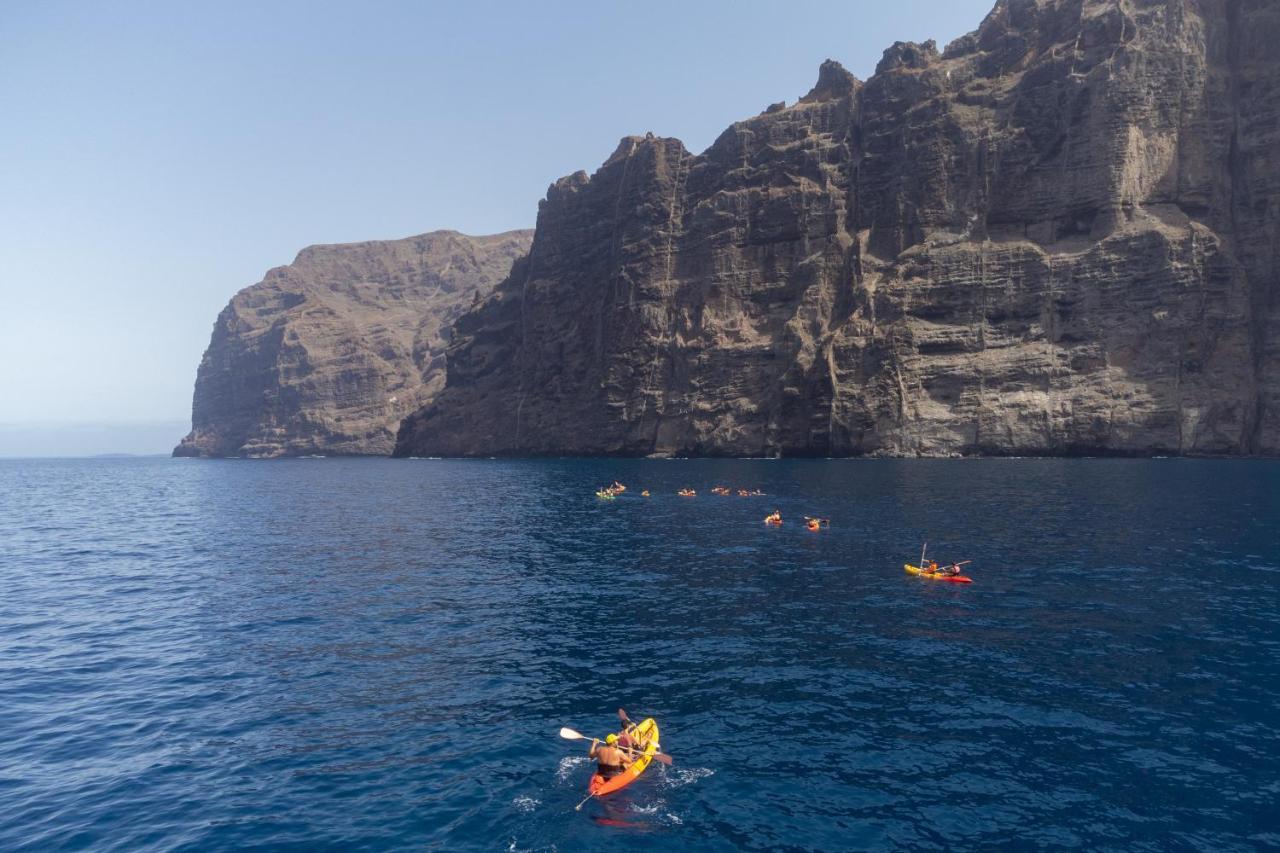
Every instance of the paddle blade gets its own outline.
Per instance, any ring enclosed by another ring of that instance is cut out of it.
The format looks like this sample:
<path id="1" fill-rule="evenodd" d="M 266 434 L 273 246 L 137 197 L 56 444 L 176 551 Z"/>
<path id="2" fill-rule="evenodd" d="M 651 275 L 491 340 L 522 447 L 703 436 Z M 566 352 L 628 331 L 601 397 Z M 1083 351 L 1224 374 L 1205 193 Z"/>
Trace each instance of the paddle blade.
<path id="1" fill-rule="evenodd" d="M 626 712 L 623 708 L 618 708 L 618 715 L 620 720 L 625 723 L 629 723 L 630 720 Z"/>
<path id="2" fill-rule="evenodd" d="M 562 727 L 558 733 L 561 738 L 573 740 L 582 739 L 587 739 L 586 736 L 570 728 Z"/>
<path id="3" fill-rule="evenodd" d="M 663 753 L 655 753 L 653 757 L 656 760 L 666 765 L 673 765 L 673 760 L 670 755 Z"/>

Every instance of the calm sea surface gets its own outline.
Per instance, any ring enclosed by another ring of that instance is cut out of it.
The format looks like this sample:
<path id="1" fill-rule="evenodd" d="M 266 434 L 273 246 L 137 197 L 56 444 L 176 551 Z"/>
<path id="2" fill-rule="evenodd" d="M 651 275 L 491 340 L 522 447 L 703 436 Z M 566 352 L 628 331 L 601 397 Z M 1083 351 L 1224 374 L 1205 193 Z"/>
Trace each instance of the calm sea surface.
<path id="1" fill-rule="evenodd" d="M 289 849 L 616 850 L 1084 848 L 1250 850 L 1280 844 L 1280 462 L 1175 460 L 731 461 L 144 460 L 0 460 L 0 850 Z M 557 738 L 561 725 L 601 736 L 615 726 L 617 707 L 658 720 L 673 767 L 655 766 L 628 790 L 574 812 L 590 775 L 583 744 Z M 913 578 L 901 569 L 927 539 L 937 558 L 972 559 L 970 587 Z M 705 491 L 716 483 L 765 489 L 768 498 L 713 497 Z M 616 476 L 632 488 L 617 502 L 598 501 L 593 490 Z M 831 517 L 831 528 L 813 535 L 797 524 L 804 513 Z M 760 519 L 776 506 L 788 523 L 771 530 Z M 695 500 L 673 495 L 685 484 L 700 490 Z"/>

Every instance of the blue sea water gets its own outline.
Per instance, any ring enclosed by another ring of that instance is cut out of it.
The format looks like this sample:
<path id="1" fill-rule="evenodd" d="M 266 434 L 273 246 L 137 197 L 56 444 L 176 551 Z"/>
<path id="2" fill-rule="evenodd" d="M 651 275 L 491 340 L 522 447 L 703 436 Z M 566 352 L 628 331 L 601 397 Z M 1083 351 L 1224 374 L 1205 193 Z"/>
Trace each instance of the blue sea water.
<path id="1" fill-rule="evenodd" d="M 1263 461 L 1123 460 L 791 461 L 440 461 L 335 459 L 264 461 L 146 460 L 0 460 L 0 849 L 802 850 L 1039 848 L 1252 850 L 1280 845 L 1280 463 Z M 590 775 L 583 744 L 557 738 L 561 725 L 601 735 L 615 725 L 617 707 L 658 720 L 673 767 L 655 766 L 628 790 L 575 811 Z M 901 569 L 927 539 L 938 559 L 973 559 L 968 587 L 910 577 Z M 713 484 L 763 488 L 768 498 L 712 497 Z M 618 501 L 598 501 L 593 490 L 617 476 L 631 487 Z M 831 527 L 813 535 L 798 523 L 804 513 L 831 517 Z M 776 506 L 788 523 L 774 530 L 760 522 Z"/>

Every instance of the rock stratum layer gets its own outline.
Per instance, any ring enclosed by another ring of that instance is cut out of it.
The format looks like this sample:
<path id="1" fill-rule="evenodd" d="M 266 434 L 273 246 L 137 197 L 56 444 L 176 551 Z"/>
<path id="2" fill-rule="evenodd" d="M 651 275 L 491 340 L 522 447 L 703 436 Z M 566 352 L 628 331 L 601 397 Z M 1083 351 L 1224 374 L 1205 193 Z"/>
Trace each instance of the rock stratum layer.
<path id="1" fill-rule="evenodd" d="M 806 97 L 731 126 L 705 153 L 694 156 L 676 139 L 627 137 L 597 172 L 561 178 L 541 202 L 532 250 L 489 297 L 458 320 L 448 352 L 448 385 L 428 406 L 404 421 L 398 455 L 585 454 L 665 455 L 1238 454 L 1280 452 L 1280 392 L 1277 261 L 1280 238 L 1280 2 L 1262 0 L 1006 0 L 972 33 L 938 52 L 934 44 L 895 43 L 865 84 L 829 61 Z"/>
<path id="2" fill-rule="evenodd" d="M 533 232 L 521 230 L 482 238 L 442 231 L 399 240 L 315 246 L 302 250 L 291 265 L 272 269 L 261 282 L 239 292 L 220 314 L 198 372 L 193 403 L 193 430 L 174 451 L 174 456 L 273 456 L 319 454 L 391 454 L 401 418 L 429 402 L 444 383 L 444 356 L 451 323 L 510 272 L 513 261 L 527 251 Z"/>

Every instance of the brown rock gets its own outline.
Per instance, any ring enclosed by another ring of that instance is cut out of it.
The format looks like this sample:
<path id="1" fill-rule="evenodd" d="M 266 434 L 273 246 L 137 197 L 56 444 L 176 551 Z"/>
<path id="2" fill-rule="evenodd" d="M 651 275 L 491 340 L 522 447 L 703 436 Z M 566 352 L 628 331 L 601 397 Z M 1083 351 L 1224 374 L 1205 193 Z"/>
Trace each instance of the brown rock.
<path id="1" fill-rule="evenodd" d="M 730 127 L 706 152 L 693 156 L 675 139 L 628 137 L 593 176 L 580 172 L 553 184 L 541 206 L 531 254 L 494 293 L 458 321 L 448 353 L 448 388 L 402 425 L 398 454 L 992 454 L 1280 453 L 1280 292 L 1280 4 L 1265 0 L 1002 0 L 977 31 L 938 51 L 934 44 L 894 44 L 865 85 L 828 61 L 808 96 Z"/>
<path id="2" fill-rule="evenodd" d="M 193 403 L 193 430 L 174 451 L 175 456 L 272 456 L 318 454 L 390 454 L 399 420 L 431 399 L 444 383 L 444 354 L 450 323 L 510 272 L 513 261 L 527 250 L 533 232 L 521 230 L 482 238 L 441 231 L 406 239 L 308 247 L 299 253 L 293 264 L 271 270 L 262 282 L 240 291 L 220 315 L 198 372 Z"/>

